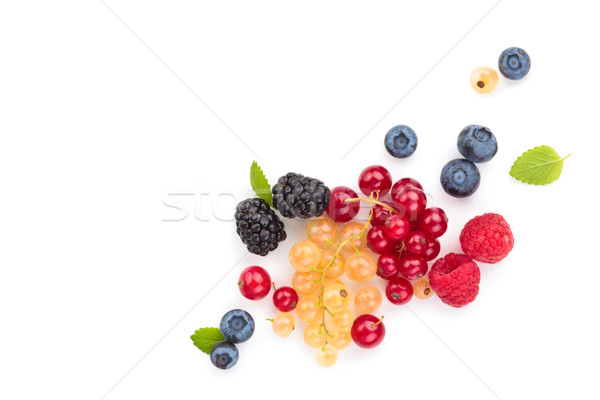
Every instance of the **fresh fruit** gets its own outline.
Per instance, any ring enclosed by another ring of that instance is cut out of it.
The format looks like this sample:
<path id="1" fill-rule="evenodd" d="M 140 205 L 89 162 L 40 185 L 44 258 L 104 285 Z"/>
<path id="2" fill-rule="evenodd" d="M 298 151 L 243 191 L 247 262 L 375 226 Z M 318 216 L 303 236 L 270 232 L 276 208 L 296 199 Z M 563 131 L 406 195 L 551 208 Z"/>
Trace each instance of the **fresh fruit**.
<path id="1" fill-rule="evenodd" d="M 352 325 L 354 321 L 354 313 L 348 308 L 342 310 L 335 313 L 331 320 L 331 323 L 334 330 L 341 331 L 345 331 L 351 329 Z"/>
<path id="2" fill-rule="evenodd" d="M 322 304 L 331 312 L 334 313 L 342 310 L 348 307 L 351 301 L 350 290 L 343 284 L 335 284 L 324 288 Z"/>
<path id="3" fill-rule="evenodd" d="M 357 202 L 345 202 L 345 200 L 359 197 L 351 188 L 343 186 L 339 186 L 332 189 L 331 192 L 329 205 L 327 211 L 328 216 L 336 222 L 347 222 L 353 219 L 357 214 L 360 208 L 360 204 Z"/>
<path id="4" fill-rule="evenodd" d="M 239 309 L 235 309 L 227 312 L 222 318 L 220 322 L 220 329 L 221 333 L 226 340 L 232 343 L 241 343 L 247 341 L 253 335 L 255 328 L 255 323 L 253 318 L 247 311 Z"/>
<path id="5" fill-rule="evenodd" d="M 387 133 L 384 140 L 385 148 L 389 154 L 396 158 L 405 158 L 411 156 L 416 150 L 418 142 L 417 135 L 413 129 L 405 125 L 398 125 L 391 128 Z"/>
<path id="6" fill-rule="evenodd" d="M 436 239 L 430 239 L 429 242 L 428 246 L 425 250 L 422 257 L 427 261 L 431 261 L 435 259 L 439 254 L 441 249 L 440 242 Z"/>
<path id="7" fill-rule="evenodd" d="M 350 329 L 351 326 L 346 330 L 339 331 L 335 330 L 330 331 L 331 336 L 328 340 L 329 344 L 330 344 L 338 350 L 342 350 L 346 348 L 351 344 L 352 340 Z"/>
<path id="8" fill-rule="evenodd" d="M 397 241 L 401 241 L 407 236 L 411 229 L 409 220 L 406 217 L 396 214 L 389 216 L 385 222 L 384 229 L 384 234 L 392 240 Z"/>
<path id="9" fill-rule="evenodd" d="M 409 280 L 414 280 L 422 277 L 426 274 L 428 270 L 428 266 L 426 261 L 422 258 L 417 256 L 407 255 L 400 260 L 400 274 L 405 278 Z"/>
<path id="10" fill-rule="evenodd" d="M 398 275 L 400 268 L 400 261 L 398 257 L 395 253 L 386 253 L 381 255 L 380 255 L 377 261 L 377 275 L 386 280 L 390 280 Z"/>
<path id="11" fill-rule="evenodd" d="M 418 189 L 423 190 L 422 186 L 417 180 L 412 178 L 407 177 L 401 179 L 394 183 L 391 190 L 391 194 L 392 198 L 400 191 L 405 188 L 410 187 L 414 187 Z"/>
<path id="12" fill-rule="evenodd" d="M 339 239 L 339 243 L 345 242 L 346 240 L 351 238 L 363 231 L 364 227 L 360 222 L 355 221 L 351 221 L 342 226 L 340 230 Z M 367 244 L 367 240 L 364 234 L 360 235 L 348 243 L 344 246 L 344 250 L 350 252 L 361 251 L 366 249 Z"/>
<path id="13" fill-rule="evenodd" d="M 423 232 L 419 231 L 411 231 L 407 236 L 404 242 L 407 253 L 414 256 L 422 256 L 425 252 L 429 245 L 429 240 L 427 236 Z"/>
<path id="14" fill-rule="evenodd" d="M 386 296 L 391 303 L 397 305 L 402 305 L 408 303 L 412 297 L 413 293 L 413 288 L 409 281 L 399 275 L 388 282 L 386 289 Z"/>
<path id="15" fill-rule="evenodd" d="M 368 167 L 367 167 L 360 173 L 358 183 L 360 189 L 366 196 L 370 196 L 373 191 L 379 191 L 379 195 L 380 197 L 388 193 L 392 185 L 392 180 L 391 175 L 387 169 L 379 165 L 373 165 Z"/>
<path id="16" fill-rule="evenodd" d="M 364 252 L 354 253 L 349 256 L 346 261 L 345 270 L 346 276 L 350 279 L 356 282 L 365 282 L 371 279 L 376 275 L 377 269 L 377 264 L 372 256 Z"/>
<path id="17" fill-rule="evenodd" d="M 419 216 L 418 221 L 419 230 L 425 234 L 428 238 L 433 239 L 440 237 L 446 232 L 448 225 L 448 219 L 446 213 L 441 208 L 435 207 L 425 209 Z"/>
<path id="18" fill-rule="evenodd" d="M 321 251 L 321 259 L 319 267 L 320 270 L 324 270 L 326 267 L 325 277 L 330 279 L 339 277 L 344 274 L 345 268 L 345 258 L 342 253 L 335 254 L 337 249 L 331 248 Z M 335 260 L 331 266 L 329 266 L 334 256 L 335 256 Z"/>
<path id="19" fill-rule="evenodd" d="M 441 184 L 446 193 L 454 197 L 461 198 L 467 197 L 473 194 L 478 189 L 480 182 L 480 174 L 476 165 L 468 160 L 462 159 L 455 159 L 450 161 L 443 167 L 440 178 Z"/>
<path id="20" fill-rule="evenodd" d="M 286 337 L 290 335 L 295 328 L 295 321 L 294 317 L 291 313 L 287 312 L 279 312 L 274 318 L 272 322 L 272 328 L 275 334 L 280 337 Z"/>
<path id="21" fill-rule="evenodd" d="M 291 287 L 287 286 L 283 286 L 276 289 L 273 295 L 273 302 L 276 308 L 281 311 L 286 312 L 295 309 L 299 298 L 297 292 Z"/>
<path id="22" fill-rule="evenodd" d="M 242 271 L 238 280 L 238 286 L 242 295 L 248 299 L 253 300 L 261 299 L 267 296 L 271 288 L 271 280 L 270 276 L 266 270 L 259 266 L 250 266 Z"/>
<path id="23" fill-rule="evenodd" d="M 327 208 L 330 200 L 330 190 L 323 182 L 317 179 L 290 172 L 278 179 L 278 183 L 274 185 L 272 190 L 273 206 L 285 217 L 306 219 L 316 217 L 322 215 Z"/>
<path id="24" fill-rule="evenodd" d="M 318 364 L 324 367 L 329 367 L 333 365 L 337 362 L 338 358 L 338 350 L 331 345 L 325 345 L 322 349 L 318 349 L 316 355 L 317 360 Z"/>
<path id="25" fill-rule="evenodd" d="M 314 323 L 321 320 L 323 316 L 323 309 L 319 305 L 319 297 L 315 295 L 308 295 L 300 298 L 297 305 L 296 309 L 296 313 L 298 317 L 303 321 L 309 324 Z"/>
<path id="26" fill-rule="evenodd" d="M 290 263 L 297 271 L 304 272 L 308 272 L 314 267 L 318 266 L 320 262 L 321 254 L 319 247 L 311 241 L 306 240 L 297 243 L 290 249 L 289 258 Z"/>
<path id="27" fill-rule="evenodd" d="M 433 265 L 429 274 L 429 279 L 431 287 L 444 303 L 454 307 L 462 307 L 472 302 L 476 297 L 479 291 L 480 271 L 476 263 L 466 255 L 462 254 L 449 253 L 445 256 L 437 260 Z"/>
<path id="28" fill-rule="evenodd" d="M 248 251 L 254 254 L 265 256 L 278 247 L 278 243 L 286 239 L 286 234 L 283 223 L 271 208 L 268 203 L 259 198 L 251 198 L 240 202 L 236 207 L 235 216 L 237 232 L 242 241 L 247 247 Z"/>
<path id="29" fill-rule="evenodd" d="M 317 281 L 321 278 L 321 274 L 317 271 L 311 270 L 310 271 L 304 272 L 295 271 L 292 277 L 292 287 L 298 294 L 303 295 L 309 295 L 315 293 L 319 287 L 319 282 Z"/>
<path id="30" fill-rule="evenodd" d="M 307 238 L 322 249 L 331 247 L 331 243 L 335 243 L 339 230 L 335 221 L 327 217 L 320 217 L 307 222 Z"/>
<path id="31" fill-rule="evenodd" d="M 466 223 L 461 232 L 460 237 L 461 248 L 466 255 L 477 261 L 492 264 L 496 263 L 504 259 L 510 252 L 514 246 L 514 238 L 509 225 L 501 215 L 493 213 L 487 213 L 482 215 L 475 217 Z"/>
<path id="32" fill-rule="evenodd" d="M 428 278 L 425 277 L 413 282 L 413 292 L 415 297 L 419 299 L 427 299 L 432 296 L 434 292 L 430 285 Z"/>
<path id="33" fill-rule="evenodd" d="M 375 311 L 381 306 L 382 302 L 382 295 L 378 288 L 374 286 L 364 286 L 355 292 L 354 303 L 356 308 L 360 313 L 365 314 L 373 313 Z"/>
<path id="34" fill-rule="evenodd" d="M 521 79 L 528 74 L 531 66 L 531 62 L 530 57 L 526 51 L 517 47 L 511 47 L 504 50 L 499 57 L 498 62 L 498 68 L 502 75 L 508 79 L 515 80 Z"/>
<path id="35" fill-rule="evenodd" d="M 393 214 L 389 207 L 385 207 L 379 204 L 375 204 L 373 208 L 373 215 L 371 221 L 372 226 L 380 227 L 384 226 L 388 217 Z M 393 208 L 395 207 L 392 201 L 384 200 L 379 199 L 379 201 Z"/>
<path id="36" fill-rule="evenodd" d="M 325 333 L 320 323 L 315 322 L 310 324 L 306 326 L 303 333 L 303 337 L 306 344 L 311 347 L 321 347 L 325 344 L 326 340 Z"/>
<path id="37" fill-rule="evenodd" d="M 399 213 L 398 215 L 403 216 L 413 221 L 417 220 L 419 214 L 426 208 L 427 200 L 425 193 L 421 190 L 414 187 L 407 187 L 398 191 L 393 198 L 394 203 Z"/>
<path id="38" fill-rule="evenodd" d="M 214 345 L 210 353 L 210 357 L 211 361 L 217 368 L 222 369 L 228 369 L 232 367 L 237 363 L 239 356 L 239 352 L 237 348 L 234 344 L 227 341 L 222 341 Z"/>
<path id="39" fill-rule="evenodd" d="M 380 227 L 372 227 L 368 232 L 366 237 L 367 239 L 367 245 L 372 252 L 378 254 L 382 254 L 394 250 L 397 246 L 397 242 L 390 239 L 384 233 L 384 228 Z"/>
<path id="40" fill-rule="evenodd" d="M 470 79 L 470 83 L 472 88 L 477 92 L 482 94 L 486 94 L 491 92 L 497 87 L 499 79 L 496 71 L 491 68 L 487 67 L 478 67 L 471 72 Z"/>
<path id="41" fill-rule="evenodd" d="M 491 160 L 497 152 L 498 147 L 496 138 L 489 128 L 481 125 L 468 125 L 458 134 L 457 145 L 459 151 L 464 158 L 474 163 L 482 163 Z"/>
<path id="42" fill-rule="evenodd" d="M 367 349 L 375 347 L 381 343 L 384 339 L 386 330 L 382 320 L 370 314 L 363 314 L 356 318 L 352 326 L 351 333 L 352 339 L 359 347 Z"/>

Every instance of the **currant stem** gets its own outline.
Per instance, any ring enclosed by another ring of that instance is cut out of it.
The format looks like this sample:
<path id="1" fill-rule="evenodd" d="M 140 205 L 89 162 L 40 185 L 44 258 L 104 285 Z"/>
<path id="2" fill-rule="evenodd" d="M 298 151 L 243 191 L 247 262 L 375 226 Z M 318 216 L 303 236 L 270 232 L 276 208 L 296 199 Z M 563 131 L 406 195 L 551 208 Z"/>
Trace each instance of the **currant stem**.
<path id="1" fill-rule="evenodd" d="M 391 212 L 397 214 L 398 212 L 396 209 L 387 204 L 377 200 L 372 200 L 366 198 L 358 197 L 356 198 L 349 198 L 344 200 L 345 203 L 356 202 L 364 201 L 366 202 L 370 202 L 372 201 L 373 204 L 376 204 L 381 206 L 387 209 Z"/>
<path id="2" fill-rule="evenodd" d="M 380 320 L 376 323 L 372 324 L 372 326 L 373 328 L 380 324 L 380 322 L 381 324 L 384 318 L 384 316 L 381 316 Z"/>

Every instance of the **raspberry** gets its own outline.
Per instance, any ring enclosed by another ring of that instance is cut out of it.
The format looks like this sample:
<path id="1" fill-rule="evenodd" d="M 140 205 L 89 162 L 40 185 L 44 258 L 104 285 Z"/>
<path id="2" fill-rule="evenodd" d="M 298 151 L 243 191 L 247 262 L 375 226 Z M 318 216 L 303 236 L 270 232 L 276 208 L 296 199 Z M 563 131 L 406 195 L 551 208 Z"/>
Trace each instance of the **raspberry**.
<path id="1" fill-rule="evenodd" d="M 250 198 L 239 203 L 236 207 L 235 217 L 237 232 L 243 242 L 247 247 L 248 251 L 256 255 L 266 256 L 268 252 L 274 250 L 278 247 L 278 243 L 286 239 L 286 234 L 283 223 L 267 203 L 263 200 L 259 198 Z"/>
<path id="2" fill-rule="evenodd" d="M 445 256 L 437 260 L 433 265 L 429 274 L 429 279 L 431 287 L 445 304 L 455 307 L 462 307 L 472 302 L 476 297 L 479 291 L 480 271 L 476 263 L 466 255 L 462 254 L 449 253 Z"/>
<path id="3" fill-rule="evenodd" d="M 509 225 L 501 215 L 492 213 L 487 213 L 480 216 L 475 217 L 466 223 L 460 235 L 460 241 L 463 252 L 474 260 L 491 264 L 499 262 L 507 256 L 514 246 L 514 238 Z"/>
<path id="4" fill-rule="evenodd" d="M 330 189 L 321 181 L 317 179 L 290 172 L 279 179 L 272 189 L 273 201 L 273 206 L 285 217 L 307 219 L 322 215 L 326 210 L 330 200 Z"/>

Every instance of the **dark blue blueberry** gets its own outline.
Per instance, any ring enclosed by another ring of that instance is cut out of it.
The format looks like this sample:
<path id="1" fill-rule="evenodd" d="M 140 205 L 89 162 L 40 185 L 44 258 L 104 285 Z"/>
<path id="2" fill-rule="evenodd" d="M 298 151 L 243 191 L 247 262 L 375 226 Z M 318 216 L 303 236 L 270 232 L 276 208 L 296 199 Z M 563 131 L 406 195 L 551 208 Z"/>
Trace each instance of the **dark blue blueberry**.
<path id="1" fill-rule="evenodd" d="M 239 357 L 239 353 L 237 348 L 234 344 L 227 341 L 222 341 L 215 344 L 211 350 L 210 354 L 210 358 L 212 362 L 217 368 L 224 369 L 229 369 L 237 363 Z"/>
<path id="2" fill-rule="evenodd" d="M 414 130 L 405 125 L 397 125 L 389 130 L 386 135 L 384 141 L 387 152 L 394 157 L 399 158 L 405 158 L 411 156 L 416 150 L 418 142 L 417 136 Z"/>
<path id="3" fill-rule="evenodd" d="M 525 50 L 517 47 L 510 47 L 503 51 L 499 57 L 498 64 L 499 69 L 503 76 L 507 78 L 507 79 L 516 80 L 522 79 L 529 72 L 531 65 L 531 61 L 529 56 Z"/>
<path id="4" fill-rule="evenodd" d="M 470 196 L 476 191 L 479 186 L 480 180 L 480 174 L 476 165 L 468 160 L 462 159 L 454 159 L 446 164 L 442 170 L 440 178 L 443 189 L 451 196 L 460 198 Z"/>
<path id="5" fill-rule="evenodd" d="M 239 343 L 247 341 L 252 336 L 255 329 L 255 323 L 251 315 L 247 311 L 239 309 L 235 309 L 226 313 L 222 318 L 220 324 L 220 329 L 221 333 L 225 339 L 233 343 Z"/>
<path id="6" fill-rule="evenodd" d="M 476 163 L 486 162 L 492 159 L 496 153 L 498 148 L 496 137 L 493 134 L 489 128 L 479 125 L 467 125 L 460 133 L 458 137 L 457 144 L 458 149 L 462 156 L 469 161 Z"/>

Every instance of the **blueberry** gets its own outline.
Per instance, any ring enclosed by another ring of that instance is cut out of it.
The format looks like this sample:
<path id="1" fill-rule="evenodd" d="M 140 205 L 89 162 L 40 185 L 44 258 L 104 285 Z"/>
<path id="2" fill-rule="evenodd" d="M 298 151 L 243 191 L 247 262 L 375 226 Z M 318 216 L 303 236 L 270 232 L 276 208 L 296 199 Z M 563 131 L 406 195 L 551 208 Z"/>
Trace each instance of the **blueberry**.
<path id="1" fill-rule="evenodd" d="M 394 157 L 399 158 L 405 158 L 411 156 L 416 150 L 418 142 L 417 136 L 414 130 L 405 125 L 397 125 L 389 130 L 386 135 L 384 141 L 387 152 Z"/>
<path id="2" fill-rule="evenodd" d="M 510 47 L 503 51 L 499 57 L 498 64 L 499 69 L 503 76 L 507 78 L 507 79 L 516 80 L 522 79 L 529 72 L 531 65 L 531 61 L 529 56 L 525 50 L 517 47 Z"/>
<path id="3" fill-rule="evenodd" d="M 468 160 L 462 159 L 455 159 L 450 161 L 443 167 L 440 178 L 442 186 L 446 193 L 454 197 L 460 198 L 470 196 L 476 191 L 479 186 L 480 180 L 480 174 L 476 165 Z"/>
<path id="4" fill-rule="evenodd" d="M 239 357 L 239 353 L 237 348 L 234 344 L 227 341 L 222 341 L 215 344 L 211 350 L 210 354 L 210 358 L 212 362 L 217 368 L 224 369 L 229 369 L 237 363 Z"/>
<path id="5" fill-rule="evenodd" d="M 239 343 L 247 341 L 252 336 L 255 329 L 255 323 L 251 315 L 247 311 L 239 309 L 235 309 L 226 313 L 222 318 L 220 324 L 220 329 L 221 333 L 225 339 L 233 343 Z"/>
<path id="6" fill-rule="evenodd" d="M 469 161 L 476 163 L 486 162 L 492 159 L 496 153 L 498 148 L 496 138 L 489 128 L 479 125 L 467 125 L 460 133 L 458 137 L 457 144 L 458 149 L 462 156 Z"/>

